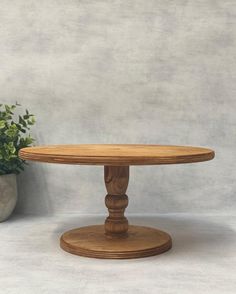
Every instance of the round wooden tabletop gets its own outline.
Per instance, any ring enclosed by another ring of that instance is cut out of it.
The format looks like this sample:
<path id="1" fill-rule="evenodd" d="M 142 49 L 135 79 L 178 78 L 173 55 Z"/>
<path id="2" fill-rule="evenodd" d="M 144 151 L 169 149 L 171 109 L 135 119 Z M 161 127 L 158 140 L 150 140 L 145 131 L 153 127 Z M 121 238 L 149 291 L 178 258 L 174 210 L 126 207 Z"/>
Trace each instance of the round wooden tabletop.
<path id="1" fill-rule="evenodd" d="M 32 147 L 24 148 L 20 150 L 19 154 L 22 159 L 36 161 L 52 163 L 72 164 L 91 165 L 114 165 L 118 166 L 141 165 L 175 164 L 198 162 L 210 160 L 214 158 L 214 151 L 206 148 L 185 146 L 157 145 L 114 144 L 80 144 L 78 145 L 56 145 Z"/>

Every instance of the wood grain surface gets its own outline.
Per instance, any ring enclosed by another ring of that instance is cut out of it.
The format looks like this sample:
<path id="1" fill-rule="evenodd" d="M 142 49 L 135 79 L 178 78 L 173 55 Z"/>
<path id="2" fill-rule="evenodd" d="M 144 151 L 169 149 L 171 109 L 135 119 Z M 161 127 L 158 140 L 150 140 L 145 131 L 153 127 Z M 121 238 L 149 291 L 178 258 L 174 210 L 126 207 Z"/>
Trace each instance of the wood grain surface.
<path id="1" fill-rule="evenodd" d="M 185 146 L 157 145 L 147 145 L 121 144 L 117 145 L 111 144 L 90 144 L 86 145 L 82 144 L 80 145 L 54 145 L 48 146 L 28 147 L 20 150 L 19 155 L 22 159 L 36 161 L 52 163 L 71 164 L 100 165 L 116 165 L 120 166 L 122 165 L 126 166 L 133 165 L 147 165 L 172 164 L 198 162 L 210 160 L 214 158 L 214 151 L 206 148 Z"/>
<path id="2" fill-rule="evenodd" d="M 122 238 L 127 237 L 128 227 L 128 221 L 124 214 L 125 210 L 128 205 L 128 196 L 125 194 L 128 186 L 129 178 L 129 166 L 104 166 L 104 179 L 106 187 L 108 193 L 105 198 L 105 202 L 107 209 L 108 207 L 109 215 L 105 221 L 105 232 L 107 237 L 112 238 Z"/>
<path id="3" fill-rule="evenodd" d="M 70 253 L 78 255 L 97 258 L 120 259 L 138 258 L 151 256 L 162 253 L 170 249 L 172 245 L 171 237 L 166 233 L 157 229 L 140 226 L 129 226 L 129 233 L 127 238 L 115 239 L 108 239 L 104 233 L 104 225 L 95 225 L 93 226 L 83 227 L 65 232 L 61 237 L 60 241 L 60 245 L 62 249 Z"/>

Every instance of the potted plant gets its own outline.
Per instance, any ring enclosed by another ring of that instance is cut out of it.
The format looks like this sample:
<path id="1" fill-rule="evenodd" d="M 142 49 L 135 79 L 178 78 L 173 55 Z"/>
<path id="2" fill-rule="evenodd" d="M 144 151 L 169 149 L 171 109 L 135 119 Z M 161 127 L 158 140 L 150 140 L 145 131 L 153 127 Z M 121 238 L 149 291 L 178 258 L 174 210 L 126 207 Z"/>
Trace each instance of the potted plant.
<path id="1" fill-rule="evenodd" d="M 21 148 L 30 146 L 34 140 L 29 133 L 30 128 L 35 122 L 34 115 L 30 114 L 27 109 L 23 115 L 18 115 L 18 116 L 14 113 L 16 108 L 21 105 L 17 103 L 14 105 L 4 105 L 0 104 L 0 222 L 6 220 L 11 214 L 15 207 L 17 200 L 17 192 L 16 175 L 20 173 L 24 169 L 25 161 L 18 157 L 18 153 Z"/>

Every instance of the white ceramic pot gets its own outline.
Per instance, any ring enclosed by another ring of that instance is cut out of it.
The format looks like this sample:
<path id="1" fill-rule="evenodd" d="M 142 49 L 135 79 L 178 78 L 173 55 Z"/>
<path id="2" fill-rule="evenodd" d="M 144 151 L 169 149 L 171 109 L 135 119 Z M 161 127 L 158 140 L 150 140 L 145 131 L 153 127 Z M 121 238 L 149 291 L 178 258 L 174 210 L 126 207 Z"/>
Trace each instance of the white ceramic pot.
<path id="1" fill-rule="evenodd" d="M 8 174 L 6 175 L 0 175 L 0 222 L 2 222 L 8 218 L 10 216 L 14 209 L 17 201 L 17 190 L 16 175 L 14 174 Z"/>

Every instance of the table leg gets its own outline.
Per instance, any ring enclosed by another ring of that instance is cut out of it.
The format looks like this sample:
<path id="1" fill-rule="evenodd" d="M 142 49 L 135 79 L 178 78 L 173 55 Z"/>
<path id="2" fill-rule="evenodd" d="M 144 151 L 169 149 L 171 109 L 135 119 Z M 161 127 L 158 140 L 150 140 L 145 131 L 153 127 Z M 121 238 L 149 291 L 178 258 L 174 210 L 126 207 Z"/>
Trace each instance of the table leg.
<path id="1" fill-rule="evenodd" d="M 129 176 L 129 166 L 115 167 L 117 166 L 104 166 L 104 177 L 106 188 L 108 193 L 105 198 L 105 202 L 107 209 L 108 207 L 109 215 L 105 221 L 105 233 L 108 238 L 123 238 L 128 236 L 127 232 L 128 230 L 128 221 L 124 214 L 125 209 L 128 205 L 128 196 L 125 194 L 128 186 Z"/>
<path id="2" fill-rule="evenodd" d="M 152 228 L 140 226 L 133 226 L 128 224 L 128 221 L 124 214 L 125 209 L 128 205 L 128 196 L 125 194 L 128 186 L 129 176 L 129 166 L 104 166 L 104 176 L 106 188 L 108 193 L 105 198 L 105 203 L 109 211 L 109 215 L 106 219 L 104 225 L 96 225 L 74 229 L 64 233 L 61 237 L 60 244 L 61 248 L 70 253 L 88 257 L 121 259 L 145 257 L 160 254 L 170 249 L 172 245 L 171 238 L 168 234 L 162 231 Z"/>

